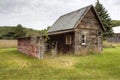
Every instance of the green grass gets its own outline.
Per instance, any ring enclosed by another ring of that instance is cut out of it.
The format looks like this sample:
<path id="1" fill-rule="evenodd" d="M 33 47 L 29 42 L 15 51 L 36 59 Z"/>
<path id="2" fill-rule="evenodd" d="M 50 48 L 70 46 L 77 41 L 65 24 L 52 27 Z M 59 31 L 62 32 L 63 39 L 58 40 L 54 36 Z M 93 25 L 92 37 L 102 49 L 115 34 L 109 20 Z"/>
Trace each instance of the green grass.
<path id="1" fill-rule="evenodd" d="M 117 48 L 105 48 L 103 54 L 90 55 L 86 56 L 77 56 L 69 55 L 60 56 L 53 58 L 46 58 L 42 60 L 39 60 L 29 56 L 25 56 L 25 55 L 19 52 L 18 52 L 16 48 L 2 49 L 0 49 L 0 80 L 120 80 L 120 47 L 115 47 Z"/>

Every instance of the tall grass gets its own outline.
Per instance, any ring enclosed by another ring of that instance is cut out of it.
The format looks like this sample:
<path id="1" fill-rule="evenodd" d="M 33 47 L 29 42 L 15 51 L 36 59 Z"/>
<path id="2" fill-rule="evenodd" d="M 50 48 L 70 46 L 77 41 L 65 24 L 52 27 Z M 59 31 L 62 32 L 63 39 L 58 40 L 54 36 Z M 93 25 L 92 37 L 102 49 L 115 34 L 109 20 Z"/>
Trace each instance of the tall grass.
<path id="1" fill-rule="evenodd" d="M 111 48 L 120 47 L 120 43 L 115 43 L 111 42 L 103 41 L 103 47 L 106 48 Z"/>
<path id="2" fill-rule="evenodd" d="M 16 48 L 17 46 L 17 40 L 0 40 L 0 48 Z"/>
<path id="3" fill-rule="evenodd" d="M 67 55 L 63 55 L 52 58 L 46 58 L 42 60 L 39 60 L 35 58 L 28 56 L 25 55 L 16 50 L 16 48 L 0 49 L 0 80 L 120 80 L 120 47 L 117 47 L 113 48 L 105 48 L 103 52 L 103 54 L 90 55 L 86 56 L 79 56 Z"/>

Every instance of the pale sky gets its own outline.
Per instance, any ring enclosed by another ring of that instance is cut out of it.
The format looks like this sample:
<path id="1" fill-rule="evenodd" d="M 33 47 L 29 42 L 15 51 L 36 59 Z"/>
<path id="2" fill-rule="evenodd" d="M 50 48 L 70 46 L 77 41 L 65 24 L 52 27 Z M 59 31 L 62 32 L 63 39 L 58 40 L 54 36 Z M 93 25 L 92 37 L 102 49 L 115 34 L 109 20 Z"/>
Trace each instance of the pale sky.
<path id="1" fill-rule="evenodd" d="M 66 13 L 68 13 L 72 11 L 76 10 L 91 4 L 95 5 L 95 4 L 97 0 L 0 0 L 0 26 L 16 26 L 18 24 L 22 24 L 24 27 L 31 28 L 39 30 L 46 28 L 47 26 L 51 26 L 59 17 L 60 16 Z M 100 1 L 108 11 L 109 15 L 110 13 L 111 18 L 116 20 L 120 20 L 120 0 L 100 0 Z"/>
<path id="2" fill-rule="evenodd" d="M 116 26 L 118 27 L 114 27 L 113 30 L 114 33 L 120 33 L 120 26 Z"/>

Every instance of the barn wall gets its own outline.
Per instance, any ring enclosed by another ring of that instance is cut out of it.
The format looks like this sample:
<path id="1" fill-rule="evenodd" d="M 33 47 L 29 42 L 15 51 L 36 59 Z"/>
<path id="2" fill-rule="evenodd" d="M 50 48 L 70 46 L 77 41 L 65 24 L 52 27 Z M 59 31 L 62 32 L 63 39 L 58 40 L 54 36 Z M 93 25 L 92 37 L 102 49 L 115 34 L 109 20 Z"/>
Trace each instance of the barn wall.
<path id="1" fill-rule="evenodd" d="M 37 57 L 38 59 L 39 47 L 36 43 L 35 45 L 34 42 L 30 39 L 32 38 L 20 38 L 22 39 L 18 39 L 18 47 L 17 47 L 19 51 L 27 55 L 32 55 L 30 56 Z"/>
<path id="2" fill-rule="evenodd" d="M 89 12 L 88 10 L 88 12 L 82 20 L 78 25 L 78 26 L 75 33 L 75 53 L 78 54 L 86 53 L 87 54 L 89 52 L 101 52 L 102 48 L 102 35 L 99 35 L 98 37 L 98 32 L 101 32 L 102 34 L 102 29 L 100 24 L 98 20 L 93 12 L 92 8 Z M 82 35 L 86 35 L 86 45 L 82 45 L 81 42 L 82 44 L 81 37 Z M 99 43 L 98 41 L 99 39 Z"/>

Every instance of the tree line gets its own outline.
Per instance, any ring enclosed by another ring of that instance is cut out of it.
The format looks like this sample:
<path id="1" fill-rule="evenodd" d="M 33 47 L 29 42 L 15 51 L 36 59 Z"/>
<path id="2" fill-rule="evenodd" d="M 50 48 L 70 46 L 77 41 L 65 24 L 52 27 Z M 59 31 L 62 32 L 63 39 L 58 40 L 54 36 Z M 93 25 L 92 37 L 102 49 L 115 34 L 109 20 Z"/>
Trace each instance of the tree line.
<path id="1" fill-rule="evenodd" d="M 113 27 L 120 26 L 120 20 L 112 20 L 111 24 L 112 26 Z"/>
<path id="2" fill-rule="evenodd" d="M 40 30 L 36 30 L 28 28 L 23 27 L 21 24 L 16 25 L 18 26 L 1 26 L 0 29 L 0 39 L 17 39 L 18 37 L 22 37 L 35 36 L 39 36 L 41 32 Z"/>

